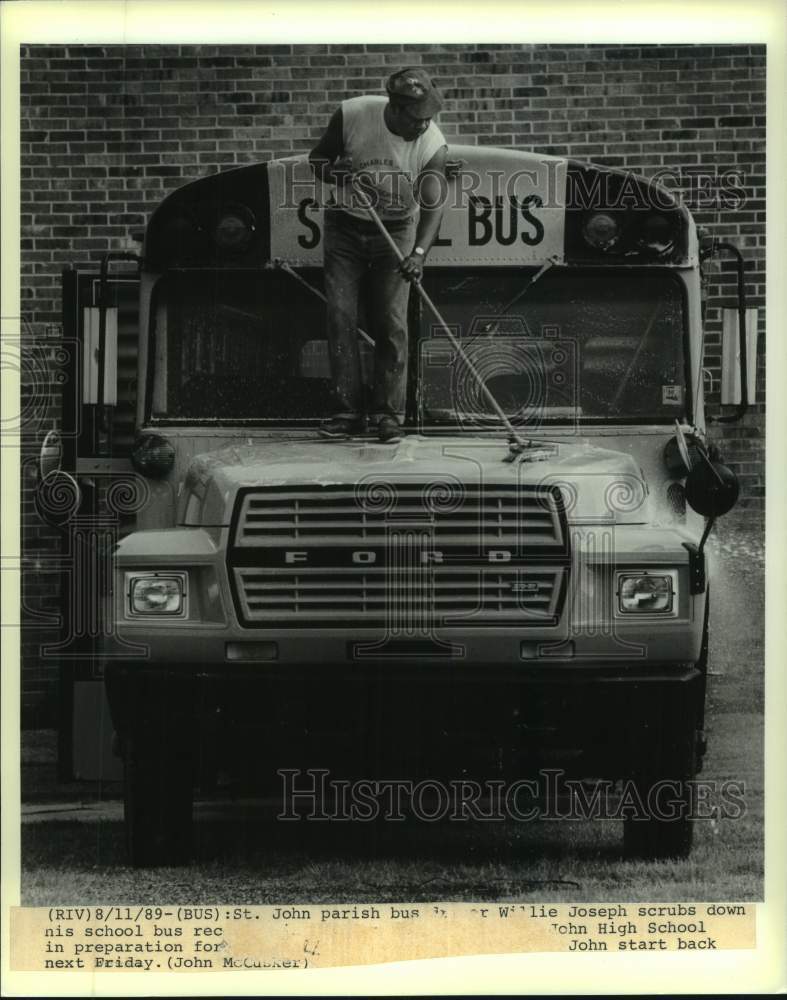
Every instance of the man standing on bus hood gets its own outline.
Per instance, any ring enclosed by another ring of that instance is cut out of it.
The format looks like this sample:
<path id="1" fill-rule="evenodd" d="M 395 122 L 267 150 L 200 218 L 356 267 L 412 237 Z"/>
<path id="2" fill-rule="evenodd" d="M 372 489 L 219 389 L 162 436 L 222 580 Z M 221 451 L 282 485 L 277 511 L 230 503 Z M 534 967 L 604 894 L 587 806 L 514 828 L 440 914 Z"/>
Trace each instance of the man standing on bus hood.
<path id="1" fill-rule="evenodd" d="M 420 68 L 405 68 L 394 73 L 387 82 L 387 97 L 368 95 L 345 100 L 332 116 L 327 129 L 308 157 L 316 178 L 333 188 L 324 213 L 324 274 L 331 367 L 338 407 L 335 415 L 321 426 L 320 433 L 329 438 L 344 438 L 361 429 L 364 409 L 357 325 L 358 301 L 363 281 L 367 282 L 367 324 L 375 342 L 374 378 L 370 413 L 377 422 L 379 439 L 385 443 L 400 440 L 405 401 L 407 358 L 407 308 L 410 282 L 420 281 L 425 260 L 439 230 L 445 191 L 446 142 L 432 119 L 443 103 L 429 76 Z M 352 188 L 354 177 L 366 193 L 405 259 L 401 266 Z"/>

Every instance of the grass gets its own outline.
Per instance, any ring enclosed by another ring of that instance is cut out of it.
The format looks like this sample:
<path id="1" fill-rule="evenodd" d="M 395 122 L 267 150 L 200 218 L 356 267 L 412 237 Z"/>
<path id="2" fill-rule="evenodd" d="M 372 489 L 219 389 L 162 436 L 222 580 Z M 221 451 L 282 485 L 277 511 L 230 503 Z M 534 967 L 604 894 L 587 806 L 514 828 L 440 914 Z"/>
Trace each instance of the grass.
<path id="1" fill-rule="evenodd" d="M 589 831 L 586 824 L 580 839 L 562 830 L 527 832 L 491 850 L 486 835 L 481 843 L 460 837 L 425 848 L 421 837 L 416 851 L 408 852 L 403 841 L 397 851 L 379 851 L 345 842 L 343 850 L 313 834 L 286 849 L 279 844 L 238 848 L 238 841 L 249 840 L 249 828 L 224 824 L 220 832 L 210 828 L 203 830 L 203 861 L 189 869 L 134 870 L 125 866 L 121 824 L 109 824 L 99 833 L 85 824 L 65 823 L 39 828 L 26 838 L 25 853 L 31 864 L 25 878 L 25 905 L 189 902 L 251 904 L 386 901 L 390 902 L 508 900 L 578 901 L 749 900 L 760 898 L 749 857 L 759 835 L 756 829 L 721 834 L 704 829 L 689 860 L 654 863 L 636 862 L 621 858 L 617 830 Z M 267 830 L 262 826 L 253 832 L 264 838 Z"/>

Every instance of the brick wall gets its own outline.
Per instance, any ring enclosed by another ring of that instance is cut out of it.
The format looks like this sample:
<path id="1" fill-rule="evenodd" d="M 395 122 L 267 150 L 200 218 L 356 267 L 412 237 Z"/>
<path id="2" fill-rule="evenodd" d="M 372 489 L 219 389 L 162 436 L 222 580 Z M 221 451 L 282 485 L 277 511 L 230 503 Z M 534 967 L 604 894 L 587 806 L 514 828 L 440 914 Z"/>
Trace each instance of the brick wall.
<path id="1" fill-rule="evenodd" d="M 754 516 L 762 512 L 764 492 L 765 51 L 763 46 L 391 45 L 147 46 L 24 46 L 21 63 L 22 305 L 24 317 L 38 336 L 60 319 L 60 270 L 65 263 L 97 262 L 108 249 L 137 249 L 132 237 L 163 197 L 182 184 L 210 172 L 310 149 L 339 100 L 363 92 L 382 92 L 387 75 L 399 65 L 422 64 L 434 77 L 446 101 L 438 122 L 449 141 L 522 147 L 623 167 L 648 175 L 667 170 L 667 181 L 680 189 L 699 222 L 745 251 L 751 304 L 760 308 L 758 401 L 742 424 L 714 432 L 743 482 L 742 508 Z M 711 413 L 719 399 L 720 305 L 734 300 L 734 267 L 717 264 L 710 291 L 706 364 L 709 371 Z M 22 512 L 28 548 L 47 537 L 26 500 Z M 51 601 L 34 578 L 27 586 L 32 609 Z M 743 193 L 738 205 L 725 192 L 733 188 Z"/>

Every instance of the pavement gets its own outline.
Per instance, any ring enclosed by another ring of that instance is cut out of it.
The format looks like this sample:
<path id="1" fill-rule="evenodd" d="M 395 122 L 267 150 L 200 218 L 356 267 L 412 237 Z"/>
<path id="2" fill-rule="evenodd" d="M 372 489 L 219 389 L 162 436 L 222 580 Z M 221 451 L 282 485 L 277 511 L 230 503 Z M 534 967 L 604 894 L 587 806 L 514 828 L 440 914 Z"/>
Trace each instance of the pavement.
<path id="1" fill-rule="evenodd" d="M 43 823 L 55 821 L 80 821 L 90 823 L 100 821 L 121 821 L 123 817 L 123 803 L 114 799 L 110 801 L 82 802 L 62 802 L 42 804 L 21 804 L 21 818 L 23 823 Z"/>

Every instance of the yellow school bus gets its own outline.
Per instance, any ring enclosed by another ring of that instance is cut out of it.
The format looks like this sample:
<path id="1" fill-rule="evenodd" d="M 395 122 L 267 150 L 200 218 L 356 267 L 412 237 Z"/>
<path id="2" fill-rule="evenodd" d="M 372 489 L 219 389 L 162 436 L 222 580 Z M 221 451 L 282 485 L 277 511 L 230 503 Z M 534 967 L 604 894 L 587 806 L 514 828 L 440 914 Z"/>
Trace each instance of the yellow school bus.
<path id="1" fill-rule="evenodd" d="M 105 660 L 106 690 L 125 774 L 126 827 L 131 860 L 138 865 L 185 862 L 192 851 L 194 791 L 233 781 L 271 790 L 285 772 L 345 777 L 526 778 L 549 770 L 583 779 L 629 782 L 646 808 L 624 818 L 624 844 L 632 856 L 686 856 L 691 846 L 690 784 L 702 763 L 710 601 L 704 544 L 714 519 L 733 507 L 738 485 L 706 434 L 702 362 L 703 338 L 702 267 L 716 252 L 738 252 L 699 233 L 686 207 L 664 186 L 618 170 L 524 151 L 455 146 L 440 231 L 422 281 L 443 323 L 411 291 L 407 411 L 402 441 L 382 445 L 370 431 L 339 442 L 319 438 L 318 423 L 331 413 L 332 391 L 322 288 L 323 215 L 328 198 L 301 156 L 234 169 L 187 184 L 165 199 L 150 218 L 140 259 L 135 438 L 130 457 L 143 498 L 112 556 L 111 653 Z M 105 415 L 115 401 L 116 321 L 107 295 L 99 293 L 91 324 L 95 355 L 90 411 Z M 374 361 L 361 303 L 361 364 L 367 377 Z M 741 401 L 727 420 L 742 415 L 749 381 L 742 350 Z M 745 300 L 740 279 L 736 335 L 745 336 Z M 489 406 L 491 392 L 508 421 Z"/>

